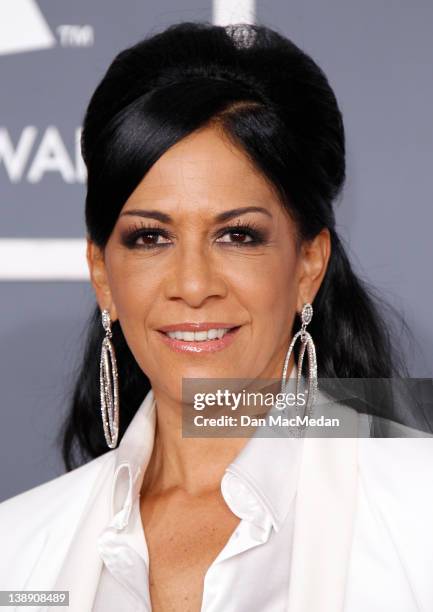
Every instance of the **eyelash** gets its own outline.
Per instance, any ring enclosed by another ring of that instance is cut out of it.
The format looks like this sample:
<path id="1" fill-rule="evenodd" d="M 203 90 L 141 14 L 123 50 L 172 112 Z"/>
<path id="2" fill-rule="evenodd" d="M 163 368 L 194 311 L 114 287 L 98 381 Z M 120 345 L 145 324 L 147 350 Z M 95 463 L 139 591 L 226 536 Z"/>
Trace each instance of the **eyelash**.
<path id="1" fill-rule="evenodd" d="M 167 239 L 171 238 L 170 232 L 160 227 L 150 225 L 144 224 L 134 224 L 130 227 L 123 240 L 125 246 L 132 249 L 151 249 L 168 246 L 168 243 L 154 244 L 142 244 L 138 245 L 137 241 L 140 237 L 148 235 L 157 236 L 162 236 Z M 231 246 L 240 247 L 248 246 L 253 247 L 261 245 L 267 241 L 264 232 L 258 226 L 251 222 L 240 222 L 235 225 L 225 228 L 219 234 L 218 239 L 227 234 L 245 234 L 251 237 L 251 241 L 241 243 L 229 242 L 223 243 Z"/>

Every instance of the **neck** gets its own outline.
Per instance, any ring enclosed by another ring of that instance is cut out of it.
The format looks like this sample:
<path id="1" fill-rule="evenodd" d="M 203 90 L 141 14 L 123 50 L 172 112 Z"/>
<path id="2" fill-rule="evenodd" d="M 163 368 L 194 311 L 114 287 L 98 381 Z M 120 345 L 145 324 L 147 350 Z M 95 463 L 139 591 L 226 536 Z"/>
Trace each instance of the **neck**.
<path id="1" fill-rule="evenodd" d="M 156 426 L 153 451 L 143 481 L 142 490 L 155 495 L 163 493 L 170 489 L 183 491 L 192 495 L 196 495 L 206 492 L 218 490 L 226 467 L 232 462 L 247 443 L 250 438 L 246 435 L 235 437 L 196 438 L 182 436 L 182 403 L 168 394 L 160 388 L 152 387 L 156 404 Z M 292 356 L 288 368 L 287 377 L 292 370 L 294 361 Z M 277 378 L 263 376 L 257 378 Z"/>

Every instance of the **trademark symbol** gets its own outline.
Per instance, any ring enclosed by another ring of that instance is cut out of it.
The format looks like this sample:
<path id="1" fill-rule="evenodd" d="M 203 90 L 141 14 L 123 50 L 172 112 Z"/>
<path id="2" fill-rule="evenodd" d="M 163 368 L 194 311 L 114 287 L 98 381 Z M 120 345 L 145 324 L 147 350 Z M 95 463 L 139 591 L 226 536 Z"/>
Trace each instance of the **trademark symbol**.
<path id="1" fill-rule="evenodd" d="M 94 28 L 90 25 L 68 25 L 61 25 L 56 28 L 60 41 L 61 47 L 72 47 L 83 48 L 93 46 L 94 42 Z"/>

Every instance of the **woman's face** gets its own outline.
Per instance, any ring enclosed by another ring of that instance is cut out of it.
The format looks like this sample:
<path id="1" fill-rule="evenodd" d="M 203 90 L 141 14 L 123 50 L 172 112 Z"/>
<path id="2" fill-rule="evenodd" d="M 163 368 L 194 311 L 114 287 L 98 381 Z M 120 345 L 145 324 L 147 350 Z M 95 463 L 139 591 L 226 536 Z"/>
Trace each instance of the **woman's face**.
<path id="1" fill-rule="evenodd" d="M 100 308 L 108 308 L 113 321 L 118 319 L 127 342 L 136 360 L 151 382 L 153 389 L 176 399 L 181 398 L 181 378 L 280 378 L 296 310 L 300 311 L 304 302 L 313 300 L 321 281 L 329 252 L 326 236 L 318 237 L 310 249 L 296 248 L 295 225 L 281 205 L 275 192 L 244 154 L 214 128 L 205 128 L 189 136 L 168 150 L 153 166 L 125 203 L 103 254 L 89 242 L 88 259 Z M 212 328 L 237 327 L 220 339 L 204 341 L 172 340 L 161 329 L 169 325 L 178 325 L 185 330 L 188 323 L 210 323 Z"/>

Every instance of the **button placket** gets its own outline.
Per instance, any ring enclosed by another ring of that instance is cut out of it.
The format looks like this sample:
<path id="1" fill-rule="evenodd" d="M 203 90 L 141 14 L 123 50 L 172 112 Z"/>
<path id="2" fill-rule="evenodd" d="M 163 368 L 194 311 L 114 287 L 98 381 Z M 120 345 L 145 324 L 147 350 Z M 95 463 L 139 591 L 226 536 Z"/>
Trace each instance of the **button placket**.
<path id="1" fill-rule="evenodd" d="M 112 522 L 99 536 L 97 546 L 100 554 L 107 568 L 116 580 L 123 585 L 132 596 L 136 599 L 138 607 L 136 612 L 151 612 L 149 588 L 145 586 L 148 581 L 148 566 L 143 558 L 128 542 L 126 529 L 130 528 L 130 523 L 125 525 L 120 531 L 116 526 L 116 520 L 123 511 L 123 508 L 114 518 Z M 138 501 L 136 501 L 137 507 L 133 509 L 139 514 Z M 135 512 L 132 516 L 136 521 L 137 519 Z M 141 585 L 138 591 L 137 585 Z M 118 519 L 117 524 L 121 522 Z"/>
<path id="2" fill-rule="evenodd" d="M 149 588 L 145 588 L 148 577 L 148 561 L 147 546 L 145 542 L 145 559 L 130 543 L 132 532 L 137 530 L 137 521 L 141 520 L 139 506 L 139 495 L 134 493 L 139 478 L 142 472 L 140 467 L 128 462 L 122 462 L 116 469 L 112 492 L 112 510 L 115 511 L 121 501 L 123 502 L 121 507 L 113 516 L 109 524 L 101 533 L 97 542 L 99 552 L 108 570 L 119 583 L 123 585 L 128 592 L 136 601 L 137 605 L 136 612 L 151 612 Z"/>

